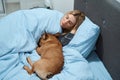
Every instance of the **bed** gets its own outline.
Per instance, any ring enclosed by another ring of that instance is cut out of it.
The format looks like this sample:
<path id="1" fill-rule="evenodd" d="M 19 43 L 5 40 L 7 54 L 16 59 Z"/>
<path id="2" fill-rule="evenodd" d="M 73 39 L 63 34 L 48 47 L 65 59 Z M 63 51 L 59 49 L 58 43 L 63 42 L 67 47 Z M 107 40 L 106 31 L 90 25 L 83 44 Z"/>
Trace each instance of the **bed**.
<path id="1" fill-rule="evenodd" d="M 120 47 L 119 43 L 120 39 L 119 33 L 120 35 L 120 22 L 119 24 L 120 18 L 120 2 L 117 0 L 75 0 L 74 8 L 77 9 L 79 9 L 85 12 L 88 17 L 95 23 L 100 26 L 101 32 L 98 39 L 96 46 L 96 50 L 95 52 L 104 65 L 106 69 L 111 76 L 113 80 L 120 80 L 120 67 L 119 69 L 120 65 L 119 66 L 120 58 Z M 111 80 L 109 79 L 100 79 L 103 80 Z M 95 73 L 99 75 L 101 74 Z M 100 75 L 99 77 L 101 77 Z"/>
<path id="2" fill-rule="evenodd" d="M 58 11 L 41 8 L 35 8 L 37 9 L 26 10 L 22 10 L 14 12 L 8 15 L 0 20 L 0 64 L 1 62 L 0 69 L 0 80 L 40 80 L 40 79 L 35 73 L 31 75 L 28 74 L 23 68 L 24 64 L 25 65 L 31 66 L 26 62 L 26 57 L 30 56 L 33 62 L 39 59 L 40 57 L 37 53 L 35 49 L 37 45 L 37 43 L 39 39 L 44 32 L 52 33 L 61 32 L 61 29 L 59 25 L 59 22 L 63 14 Z M 51 78 L 48 80 L 110 80 L 117 78 L 115 77 L 111 76 L 111 73 L 109 72 L 109 68 L 106 67 L 105 62 L 103 56 L 99 57 L 98 53 L 102 53 L 101 48 L 100 43 L 99 38 L 101 35 L 101 26 L 103 25 L 99 25 L 90 18 L 89 19 L 89 15 L 86 15 L 85 20 L 80 26 L 77 31 L 75 35 L 68 45 L 67 45 L 63 47 L 64 63 L 63 69 L 60 73 L 55 75 Z M 84 1 L 80 0 L 76 0 L 75 3 L 75 9 L 80 9 L 84 11 L 84 8 L 81 7 L 80 4 L 83 5 Z M 119 79 L 119 77 L 118 75 L 117 79 L 115 80 Z M 42 16 L 47 16 L 43 18 Z M 41 21 L 42 18 L 42 23 Z"/>

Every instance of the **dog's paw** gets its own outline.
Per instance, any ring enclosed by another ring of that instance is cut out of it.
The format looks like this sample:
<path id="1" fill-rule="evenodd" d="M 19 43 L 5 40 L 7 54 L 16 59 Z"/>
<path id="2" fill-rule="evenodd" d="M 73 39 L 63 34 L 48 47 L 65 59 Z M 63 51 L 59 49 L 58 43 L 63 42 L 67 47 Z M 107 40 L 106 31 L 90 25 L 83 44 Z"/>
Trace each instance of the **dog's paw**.
<path id="1" fill-rule="evenodd" d="M 31 69 L 27 66 L 23 66 L 24 69 L 31 75 L 33 73 L 32 69 Z"/>

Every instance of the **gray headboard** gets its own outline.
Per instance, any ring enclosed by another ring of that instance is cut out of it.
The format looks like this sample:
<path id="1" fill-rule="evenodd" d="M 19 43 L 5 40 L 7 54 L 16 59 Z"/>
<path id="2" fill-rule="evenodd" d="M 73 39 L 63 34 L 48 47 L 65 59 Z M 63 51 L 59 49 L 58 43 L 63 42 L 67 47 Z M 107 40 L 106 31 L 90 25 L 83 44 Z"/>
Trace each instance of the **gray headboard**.
<path id="1" fill-rule="evenodd" d="M 73 0 L 75 1 L 74 4 L 74 9 L 78 9 L 84 12 L 85 12 L 86 15 L 95 23 L 100 26 L 101 30 L 101 32 L 96 45 L 97 49 L 96 51 L 98 55 L 103 62 L 105 66 L 110 74 L 112 76 L 113 80 L 120 80 L 120 3 L 116 1 L 120 1 L 120 0 Z"/>

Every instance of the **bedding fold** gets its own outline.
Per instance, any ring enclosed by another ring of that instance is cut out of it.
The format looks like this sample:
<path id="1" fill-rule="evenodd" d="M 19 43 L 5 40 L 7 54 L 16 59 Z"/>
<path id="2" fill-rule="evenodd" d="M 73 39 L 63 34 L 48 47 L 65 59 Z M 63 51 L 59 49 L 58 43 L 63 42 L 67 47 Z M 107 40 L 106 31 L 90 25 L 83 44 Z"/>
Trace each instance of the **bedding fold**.
<path id="1" fill-rule="evenodd" d="M 72 48 L 72 47 L 65 46 L 64 48 L 63 46 L 63 50 L 64 58 L 65 60 L 63 69 L 61 73 L 54 76 L 49 80 L 95 80 L 95 78 L 87 61 L 82 55 L 83 54 L 80 54 L 77 50 L 73 49 Z"/>
<path id="2" fill-rule="evenodd" d="M 40 79 L 35 73 L 31 75 L 28 74 L 23 68 L 24 64 L 25 65 L 31 66 L 27 63 L 26 57 L 27 58 L 29 55 L 33 62 L 39 59 L 40 59 L 40 57 L 37 53 L 35 49 L 37 47 L 37 43 L 39 39 L 44 32 L 53 33 L 61 32 L 61 28 L 59 24 L 60 24 L 60 20 L 63 15 L 63 14 L 57 11 L 52 11 L 47 9 L 39 8 L 38 9 L 24 10 L 17 11 L 8 15 L 0 20 L 0 80 L 40 80 Z M 94 78 L 87 61 L 86 60 L 81 54 L 81 53 L 74 49 L 68 46 L 64 47 L 63 48 L 63 52 L 65 60 L 65 62 L 63 68 L 63 69 L 60 74 L 58 74 L 52 77 L 50 80 L 94 80 Z"/>
<path id="3" fill-rule="evenodd" d="M 37 46 L 37 43 L 40 37 L 45 31 L 50 33 L 54 33 L 61 32 L 61 28 L 59 24 L 60 20 L 63 15 L 63 14 L 57 11 L 47 10 L 49 9 L 37 8 L 39 9 L 24 10 L 20 10 L 12 13 L 8 15 L 1 19 L 0 20 L 0 64 L 1 62 L 0 69 L 0 80 L 22 80 L 20 79 L 25 80 L 30 80 L 30 74 L 29 76 L 27 72 L 26 74 L 24 69 L 23 71 L 23 65 L 26 65 L 23 63 L 27 60 L 25 59 L 24 58 L 22 62 L 20 56 L 21 55 L 30 55 L 34 54 L 34 51 Z M 43 25 L 46 24 L 49 22 L 49 24 L 47 25 Z M 22 56 L 26 58 L 28 56 Z M 46 18 L 43 17 L 46 16 Z M 46 14 L 49 13 L 51 14 Z M 44 16 L 42 15 L 45 14 Z M 51 17 L 52 15 L 52 19 Z M 19 75 L 18 73 L 19 71 Z"/>

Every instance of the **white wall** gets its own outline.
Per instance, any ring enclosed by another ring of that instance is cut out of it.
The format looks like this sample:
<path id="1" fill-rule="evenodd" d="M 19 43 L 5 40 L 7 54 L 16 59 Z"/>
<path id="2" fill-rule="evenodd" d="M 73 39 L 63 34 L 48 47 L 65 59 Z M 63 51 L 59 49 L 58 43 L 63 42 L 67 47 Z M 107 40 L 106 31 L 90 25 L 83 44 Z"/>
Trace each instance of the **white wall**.
<path id="1" fill-rule="evenodd" d="M 22 9 L 28 9 L 34 6 L 39 6 L 37 5 L 42 6 L 44 6 L 44 2 L 43 1 L 45 0 L 5 0 L 6 4 L 5 2 L 6 11 L 6 15 L 17 10 Z M 48 0 L 51 1 L 52 5 L 53 5 L 53 9 L 58 10 L 64 13 L 66 13 L 66 12 L 74 9 L 74 0 Z M 3 15 L 0 15 L 0 17 L 3 17 Z"/>
<path id="2" fill-rule="evenodd" d="M 20 0 L 20 8 L 23 9 L 28 9 L 38 7 L 44 7 L 44 0 Z"/>
<path id="3" fill-rule="evenodd" d="M 60 11 L 64 13 L 66 12 L 74 9 L 74 0 L 52 0 L 53 6 L 53 8 Z"/>

